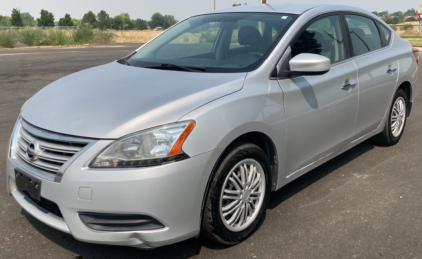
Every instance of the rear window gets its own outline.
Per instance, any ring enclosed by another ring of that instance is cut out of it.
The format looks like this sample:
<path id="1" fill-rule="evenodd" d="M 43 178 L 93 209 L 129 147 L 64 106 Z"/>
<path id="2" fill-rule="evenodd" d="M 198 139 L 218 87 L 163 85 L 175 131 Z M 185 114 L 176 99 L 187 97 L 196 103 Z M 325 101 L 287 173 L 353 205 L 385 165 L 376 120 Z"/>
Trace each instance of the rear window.
<path id="1" fill-rule="evenodd" d="M 349 30 L 352 43 L 353 52 L 355 56 L 362 55 L 382 48 L 382 44 L 379 31 L 374 21 L 373 20 L 362 16 L 352 15 L 345 15 L 346 19 Z"/>
<path id="2" fill-rule="evenodd" d="M 383 46 L 388 46 L 390 42 L 391 36 L 391 31 L 388 29 L 383 25 L 379 23 L 378 24 L 378 25 L 380 29 L 381 36 L 383 40 Z"/>

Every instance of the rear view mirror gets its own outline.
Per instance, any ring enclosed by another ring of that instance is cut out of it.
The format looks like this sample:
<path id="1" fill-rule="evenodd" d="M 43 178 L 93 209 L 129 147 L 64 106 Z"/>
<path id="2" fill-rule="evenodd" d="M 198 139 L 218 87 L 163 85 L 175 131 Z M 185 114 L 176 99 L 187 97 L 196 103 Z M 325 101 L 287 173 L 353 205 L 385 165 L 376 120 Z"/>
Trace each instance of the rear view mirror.
<path id="1" fill-rule="evenodd" d="M 290 60 L 289 64 L 290 66 L 290 71 L 294 74 L 299 74 L 303 76 L 322 75 L 327 73 L 330 69 L 331 65 L 331 60 L 323 56 L 315 54 L 300 54 Z"/>

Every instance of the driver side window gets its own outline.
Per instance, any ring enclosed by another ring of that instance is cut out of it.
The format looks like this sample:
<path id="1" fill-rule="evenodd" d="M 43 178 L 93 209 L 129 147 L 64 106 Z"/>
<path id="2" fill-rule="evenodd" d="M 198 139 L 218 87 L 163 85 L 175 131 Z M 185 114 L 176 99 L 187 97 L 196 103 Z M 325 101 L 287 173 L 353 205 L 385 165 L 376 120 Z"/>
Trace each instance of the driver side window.
<path id="1" fill-rule="evenodd" d="M 321 55 L 330 59 L 332 64 L 345 60 L 346 55 L 345 52 L 345 43 L 340 24 L 339 15 L 333 15 L 322 18 L 314 22 L 306 28 L 292 46 L 292 57 L 296 56 L 303 53 L 308 53 Z"/>

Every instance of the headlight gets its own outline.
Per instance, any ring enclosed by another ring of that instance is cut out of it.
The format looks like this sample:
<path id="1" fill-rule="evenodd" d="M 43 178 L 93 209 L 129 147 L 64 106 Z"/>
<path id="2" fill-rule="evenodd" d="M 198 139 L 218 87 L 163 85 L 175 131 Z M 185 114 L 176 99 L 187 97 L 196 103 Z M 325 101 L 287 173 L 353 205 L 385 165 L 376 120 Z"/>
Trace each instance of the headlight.
<path id="1" fill-rule="evenodd" d="M 90 168 L 132 168 L 159 165 L 184 159 L 188 157 L 182 150 L 182 145 L 195 126 L 195 122 L 189 121 L 165 126 L 137 133 L 123 138 L 113 143 L 104 150 L 90 162 Z"/>

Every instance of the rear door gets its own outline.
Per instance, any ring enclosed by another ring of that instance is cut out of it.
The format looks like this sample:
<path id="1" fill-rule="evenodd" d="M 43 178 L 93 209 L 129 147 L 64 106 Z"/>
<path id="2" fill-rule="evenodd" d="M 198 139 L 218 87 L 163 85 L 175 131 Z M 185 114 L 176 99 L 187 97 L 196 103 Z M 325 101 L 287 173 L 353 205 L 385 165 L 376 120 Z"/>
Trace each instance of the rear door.
<path id="1" fill-rule="evenodd" d="M 358 77 L 360 91 L 359 98 L 359 109 L 356 130 L 358 136 L 362 136 L 376 129 L 380 124 L 390 106 L 391 100 L 397 83 L 398 73 L 398 61 L 394 52 L 389 46 L 391 34 L 388 34 L 388 29 L 382 27 L 373 20 L 362 15 L 352 14 L 345 14 L 345 19 L 351 43 L 352 52 L 355 57 L 354 61 L 358 69 L 359 79 Z"/>
<path id="2" fill-rule="evenodd" d="M 279 84 L 284 93 L 284 101 L 287 124 L 287 172 L 292 176 L 308 166 L 318 159 L 323 157 L 351 141 L 354 137 L 358 107 L 357 69 L 353 61 L 348 58 L 345 33 L 343 33 L 341 16 L 337 14 L 329 14 L 315 19 L 306 25 L 297 38 L 291 43 L 291 47 L 283 57 L 290 60 L 289 50 L 292 57 L 304 53 L 310 53 L 322 55 L 329 58 L 332 64 L 329 73 L 322 75 L 291 78 L 279 80 Z"/>

